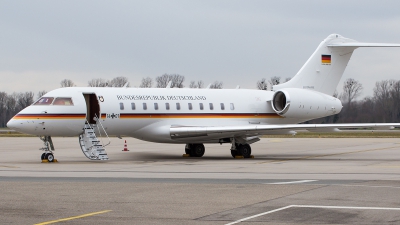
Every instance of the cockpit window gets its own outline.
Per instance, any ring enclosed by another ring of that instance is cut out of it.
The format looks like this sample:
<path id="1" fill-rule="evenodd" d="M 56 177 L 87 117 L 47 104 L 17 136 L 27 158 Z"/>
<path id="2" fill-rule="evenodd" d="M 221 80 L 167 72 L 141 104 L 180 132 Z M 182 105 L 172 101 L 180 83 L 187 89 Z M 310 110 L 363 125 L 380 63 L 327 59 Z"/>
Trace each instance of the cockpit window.
<path id="1" fill-rule="evenodd" d="M 72 98 L 58 97 L 60 98 L 56 98 L 53 104 L 54 105 L 58 105 L 73 106 Z"/>
<path id="2" fill-rule="evenodd" d="M 52 97 L 44 97 L 40 98 L 36 103 L 35 101 L 34 105 L 49 105 L 53 102 L 54 98 Z"/>

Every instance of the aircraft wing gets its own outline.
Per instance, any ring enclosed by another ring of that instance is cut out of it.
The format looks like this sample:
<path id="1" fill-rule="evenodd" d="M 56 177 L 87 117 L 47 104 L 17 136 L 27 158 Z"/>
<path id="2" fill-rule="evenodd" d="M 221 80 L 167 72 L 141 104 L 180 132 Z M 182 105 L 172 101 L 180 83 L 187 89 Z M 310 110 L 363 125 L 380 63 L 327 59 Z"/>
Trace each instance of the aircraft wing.
<path id="1" fill-rule="evenodd" d="M 305 129 L 312 132 L 332 132 L 339 131 L 340 128 L 371 128 L 381 130 L 385 130 L 392 129 L 395 127 L 400 127 L 400 123 L 354 123 L 352 124 L 293 124 L 271 125 L 256 125 L 234 126 L 171 126 L 170 131 L 170 135 L 172 139 L 181 138 L 191 137 L 212 136 L 219 136 L 223 137 L 224 135 L 243 136 L 253 136 L 267 134 L 281 134 L 285 132 L 302 129 Z"/>
<path id="2" fill-rule="evenodd" d="M 346 42 L 344 43 L 337 43 L 329 44 L 326 46 L 331 47 L 357 47 L 355 48 L 362 47 L 400 47 L 400 44 L 384 43 L 372 43 L 354 42 Z"/>

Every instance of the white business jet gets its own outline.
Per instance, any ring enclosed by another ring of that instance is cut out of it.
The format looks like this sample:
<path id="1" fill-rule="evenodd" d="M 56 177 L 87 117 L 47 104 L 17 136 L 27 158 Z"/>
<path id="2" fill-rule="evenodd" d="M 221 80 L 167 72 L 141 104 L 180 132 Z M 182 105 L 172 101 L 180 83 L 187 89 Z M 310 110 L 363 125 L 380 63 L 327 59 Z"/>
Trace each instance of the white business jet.
<path id="1" fill-rule="evenodd" d="M 98 139 L 99 135 L 128 136 L 151 142 L 185 144 L 185 153 L 193 157 L 202 157 L 205 151 L 203 143 L 231 143 L 230 151 L 233 157 L 251 158 L 251 144 L 260 140 L 260 135 L 271 134 L 293 134 L 295 129 L 306 129 L 312 131 L 336 131 L 340 128 L 369 128 L 388 129 L 400 126 L 400 123 L 389 123 L 373 124 L 369 123 L 349 124 L 297 124 L 305 121 L 337 114 L 341 111 L 342 105 L 340 100 L 332 96 L 354 50 L 360 47 L 400 47 L 400 44 L 362 43 L 333 33 L 323 41 L 295 76 L 288 82 L 274 86 L 273 91 L 236 89 L 193 89 L 163 88 L 110 88 L 78 87 L 62 88 L 51 91 L 13 117 L 8 123 L 8 127 L 17 131 L 38 136 L 44 141 L 45 147 L 41 158 L 50 161 L 54 161 L 52 136 L 79 136 L 79 142 L 84 155 L 92 160 L 104 160 L 108 159 L 104 146 Z"/>

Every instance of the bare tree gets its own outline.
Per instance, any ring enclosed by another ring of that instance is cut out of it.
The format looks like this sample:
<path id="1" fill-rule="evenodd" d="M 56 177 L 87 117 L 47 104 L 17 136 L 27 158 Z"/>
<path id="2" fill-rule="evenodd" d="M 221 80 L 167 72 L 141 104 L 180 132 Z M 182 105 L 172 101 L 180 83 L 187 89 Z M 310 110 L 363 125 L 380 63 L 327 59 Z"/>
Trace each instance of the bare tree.
<path id="1" fill-rule="evenodd" d="M 332 96 L 336 98 L 338 98 L 339 94 L 337 91 L 338 90 L 335 90 Z"/>
<path id="2" fill-rule="evenodd" d="M 197 86 L 199 89 L 204 88 L 204 82 L 201 80 L 200 80 L 197 82 Z"/>
<path id="3" fill-rule="evenodd" d="M 17 104 L 19 108 L 19 110 L 21 110 L 32 104 L 34 99 L 34 93 L 32 92 L 24 92 L 26 93 L 21 93 L 17 94 Z"/>
<path id="4" fill-rule="evenodd" d="M 223 82 L 217 81 L 216 81 L 212 83 L 210 87 L 210 89 L 222 89 L 223 87 Z"/>
<path id="5" fill-rule="evenodd" d="M 108 87 L 122 87 L 127 83 L 128 83 L 127 87 L 129 87 L 128 78 L 122 76 L 120 77 L 116 77 L 111 80 L 112 81 L 106 82 L 108 83 Z"/>
<path id="6" fill-rule="evenodd" d="M 189 88 L 197 88 L 197 83 L 196 85 L 195 81 L 190 81 Z"/>
<path id="7" fill-rule="evenodd" d="M 399 122 L 400 118 L 400 80 L 398 81 L 392 81 L 391 91 L 390 92 L 392 103 L 392 117 L 391 122 Z"/>
<path id="8" fill-rule="evenodd" d="M 0 92 L 0 127 L 6 127 L 6 122 L 7 124 L 6 117 L 6 105 L 7 97 L 7 93 L 3 92 Z"/>
<path id="9" fill-rule="evenodd" d="M 191 81 L 189 85 L 189 88 L 199 88 L 199 89 L 204 87 L 204 84 L 202 80 L 200 80 L 196 82 L 195 81 Z"/>
<path id="10" fill-rule="evenodd" d="M 169 81 L 173 79 L 172 78 L 171 76 L 167 74 L 163 74 L 163 75 L 156 77 L 156 87 L 159 88 L 165 88 L 169 82 Z"/>
<path id="11" fill-rule="evenodd" d="M 391 101 L 390 96 L 391 86 L 393 85 L 392 81 L 388 80 L 382 80 L 384 81 L 376 82 L 373 92 L 374 90 L 374 99 L 376 103 L 378 106 L 380 113 L 379 113 L 381 117 L 383 122 L 385 122 L 389 119 L 390 115 L 391 107 Z"/>
<path id="12" fill-rule="evenodd" d="M 172 76 L 172 80 L 171 78 L 172 82 L 171 87 L 174 88 L 172 87 L 182 88 L 184 87 L 183 83 L 185 79 L 185 77 L 181 75 L 177 74 L 173 74 Z"/>
<path id="13" fill-rule="evenodd" d="M 153 83 L 153 82 L 152 78 L 148 77 L 144 78 L 143 77 L 140 85 L 140 88 L 151 88 Z"/>
<path id="14" fill-rule="evenodd" d="M 75 86 L 74 82 L 72 80 L 68 79 L 65 79 L 60 82 L 61 87 L 71 87 Z"/>
<path id="15" fill-rule="evenodd" d="M 171 88 L 175 87 L 182 88 L 184 87 L 183 83 L 185 79 L 185 77 L 181 75 L 177 74 L 163 74 L 163 75 L 156 77 L 156 87 L 159 88 L 165 88 L 170 81 L 171 81 Z"/>
<path id="16" fill-rule="evenodd" d="M 268 80 L 269 85 L 270 83 L 271 88 L 271 90 L 273 86 L 276 85 L 280 84 L 280 81 L 281 77 L 275 76 L 271 78 L 269 79 L 271 80 Z"/>
<path id="17" fill-rule="evenodd" d="M 262 80 L 257 81 L 257 89 L 262 90 L 267 90 L 268 87 L 267 82 L 265 78 L 260 79 Z"/>
<path id="18" fill-rule="evenodd" d="M 341 95 L 342 100 L 343 100 L 347 103 L 347 107 L 350 108 L 350 105 L 352 101 L 358 97 L 361 93 L 363 89 L 362 84 L 358 81 L 352 78 L 348 78 L 348 79 L 344 81 L 343 88 L 343 92 Z"/>
<path id="19" fill-rule="evenodd" d="M 37 99 L 41 98 L 41 97 L 47 93 L 47 91 L 43 90 L 41 91 L 39 91 L 37 95 L 38 96 Z"/>
<path id="20" fill-rule="evenodd" d="M 6 121 L 7 121 L 13 117 L 18 111 L 17 104 L 17 95 L 18 94 L 14 93 L 10 95 L 7 95 L 6 103 L 5 107 L 6 109 Z"/>
<path id="21" fill-rule="evenodd" d="M 88 82 L 88 86 L 91 87 L 107 87 L 108 85 L 107 81 L 103 79 L 99 78 L 94 78 L 96 79 L 93 79 Z"/>

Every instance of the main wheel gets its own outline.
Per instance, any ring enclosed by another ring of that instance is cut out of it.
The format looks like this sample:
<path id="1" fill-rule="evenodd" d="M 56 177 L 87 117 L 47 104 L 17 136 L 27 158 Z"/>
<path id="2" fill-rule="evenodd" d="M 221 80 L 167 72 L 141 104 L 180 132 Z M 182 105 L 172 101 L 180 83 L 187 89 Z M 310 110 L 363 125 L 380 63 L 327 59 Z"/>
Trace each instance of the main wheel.
<path id="1" fill-rule="evenodd" d="M 52 153 L 48 153 L 46 154 L 45 155 L 45 160 L 46 158 L 49 162 L 53 162 L 54 160 L 54 155 Z"/>
<path id="2" fill-rule="evenodd" d="M 41 156 L 41 160 L 44 160 L 45 158 L 46 153 L 43 153 Z"/>
<path id="3" fill-rule="evenodd" d="M 187 146 L 190 148 L 186 148 L 185 146 L 185 154 L 187 154 L 191 155 L 192 145 L 190 144 Z"/>
<path id="4" fill-rule="evenodd" d="M 238 151 L 240 155 L 241 155 L 245 158 L 250 158 L 251 154 L 251 148 L 249 144 L 240 144 L 238 147 Z"/>
<path id="5" fill-rule="evenodd" d="M 201 157 L 203 156 L 205 152 L 205 148 L 203 144 L 193 144 L 191 148 L 191 152 L 190 156 L 195 157 Z"/>
<path id="6" fill-rule="evenodd" d="M 231 154 L 234 159 L 238 154 L 238 151 L 236 150 L 231 150 Z"/>

